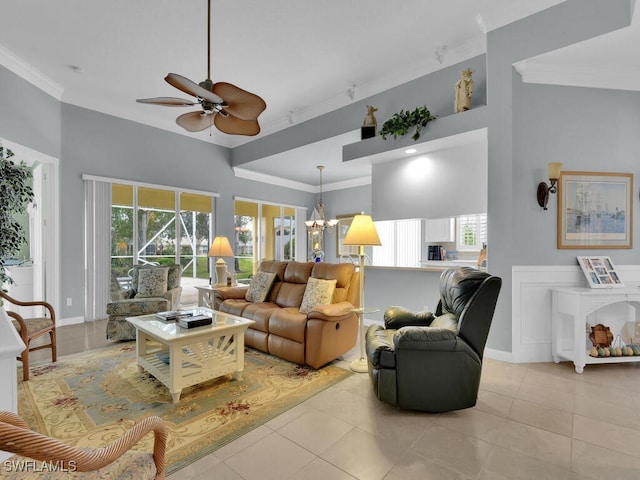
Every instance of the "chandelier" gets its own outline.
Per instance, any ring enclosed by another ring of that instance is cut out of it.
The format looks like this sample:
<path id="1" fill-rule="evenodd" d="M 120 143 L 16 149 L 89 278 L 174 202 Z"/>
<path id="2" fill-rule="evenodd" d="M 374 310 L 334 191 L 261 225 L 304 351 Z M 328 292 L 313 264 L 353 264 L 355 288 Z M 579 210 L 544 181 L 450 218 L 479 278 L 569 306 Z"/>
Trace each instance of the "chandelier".
<path id="1" fill-rule="evenodd" d="M 321 235 L 325 230 L 330 233 L 331 233 L 339 221 L 336 219 L 325 219 L 324 211 L 324 207 L 322 199 L 322 173 L 324 166 L 320 165 L 316 167 L 320 173 L 320 199 L 318 205 L 315 207 L 309 220 L 305 221 L 305 224 L 309 233 L 313 235 Z"/>

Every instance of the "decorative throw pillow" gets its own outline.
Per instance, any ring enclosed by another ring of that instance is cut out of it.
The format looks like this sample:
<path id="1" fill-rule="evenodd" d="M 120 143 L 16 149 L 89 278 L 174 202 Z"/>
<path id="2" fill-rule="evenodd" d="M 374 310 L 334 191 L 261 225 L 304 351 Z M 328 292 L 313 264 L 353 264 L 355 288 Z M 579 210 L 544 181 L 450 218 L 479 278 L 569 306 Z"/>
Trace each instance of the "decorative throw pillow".
<path id="1" fill-rule="evenodd" d="M 441 328 L 445 328 L 457 333 L 458 321 L 454 314 L 448 313 L 439 316 L 434 319 L 430 325 L 430 327 Z"/>
<path id="2" fill-rule="evenodd" d="M 336 279 L 330 280 L 319 279 L 311 277 L 308 280 L 301 305 L 299 309 L 301 313 L 309 313 L 316 305 L 329 304 L 331 302 L 336 285 Z"/>
<path id="3" fill-rule="evenodd" d="M 181 276 L 181 265 L 175 265 L 168 268 L 167 285 L 167 290 L 176 288 L 180 286 Z"/>
<path id="4" fill-rule="evenodd" d="M 252 278 L 248 289 L 245 295 L 245 299 L 250 302 L 264 302 L 267 297 L 277 274 L 258 271 Z"/>
<path id="5" fill-rule="evenodd" d="M 138 289 L 135 298 L 162 297 L 167 291 L 167 282 L 168 268 L 163 268 L 150 268 L 140 269 L 138 273 Z"/>

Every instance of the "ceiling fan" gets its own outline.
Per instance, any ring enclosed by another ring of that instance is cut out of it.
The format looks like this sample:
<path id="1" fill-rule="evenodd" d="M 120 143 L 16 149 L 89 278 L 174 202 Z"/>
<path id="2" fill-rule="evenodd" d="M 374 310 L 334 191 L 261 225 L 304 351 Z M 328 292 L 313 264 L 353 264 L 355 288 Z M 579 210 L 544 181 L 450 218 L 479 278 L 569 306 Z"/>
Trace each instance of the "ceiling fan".
<path id="1" fill-rule="evenodd" d="M 211 0 L 208 0 L 208 6 L 207 79 L 198 84 L 181 75 L 174 73 L 170 73 L 164 78 L 168 83 L 183 92 L 196 97 L 195 101 L 172 97 L 158 97 L 135 100 L 140 103 L 177 107 L 200 105 L 203 110 L 186 113 L 177 117 L 176 123 L 189 132 L 195 132 L 210 128 L 212 124 L 222 132 L 227 134 L 251 136 L 256 135 L 261 131 L 257 118 L 266 108 L 266 104 L 261 97 L 227 82 L 212 82 L 210 72 L 211 28 Z"/>

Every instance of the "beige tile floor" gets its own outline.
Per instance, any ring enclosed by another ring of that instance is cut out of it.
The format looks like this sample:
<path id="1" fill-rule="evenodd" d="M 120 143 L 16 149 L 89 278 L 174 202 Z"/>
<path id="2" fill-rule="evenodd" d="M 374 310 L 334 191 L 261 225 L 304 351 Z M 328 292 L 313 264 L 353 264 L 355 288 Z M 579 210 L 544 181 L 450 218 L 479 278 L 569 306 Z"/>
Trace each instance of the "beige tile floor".
<path id="1" fill-rule="evenodd" d="M 207 456 L 169 476 L 169 480 L 212 478 L 219 480 L 289 479 L 434 480 L 605 479 L 640 479 L 640 364 L 587 366 L 582 375 L 576 375 L 570 363 L 514 364 L 485 359 L 478 404 L 475 408 L 442 414 L 433 414 L 399 411 L 378 401 L 372 394 L 367 374 L 356 374 Z M 59 328 L 59 354 L 64 355 L 105 345 L 105 321 Z M 34 353 L 34 359 L 46 359 L 48 351 Z M 346 368 L 349 362 L 342 360 L 335 363 Z"/>

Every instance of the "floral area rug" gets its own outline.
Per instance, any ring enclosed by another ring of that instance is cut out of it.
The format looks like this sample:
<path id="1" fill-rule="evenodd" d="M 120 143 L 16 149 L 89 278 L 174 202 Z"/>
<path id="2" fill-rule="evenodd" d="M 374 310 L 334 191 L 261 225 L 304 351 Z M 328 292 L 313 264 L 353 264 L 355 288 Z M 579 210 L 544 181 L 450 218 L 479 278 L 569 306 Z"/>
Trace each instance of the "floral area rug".
<path id="1" fill-rule="evenodd" d="M 30 380 L 18 384 L 18 412 L 34 430 L 76 446 L 102 447 L 116 439 L 138 421 L 148 416 L 157 415 L 164 419 L 169 432 L 166 455 L 167 474 L 172 473 L 264 423 L 350 375 L 349 371 L 331 365 L 319 370 L 297 365 L 252 349 L 246 349 L 244 375 L 240 381 L 225 376 L 183 390 L 179 403 L 173 405 L 168 389 L 149 374 L 139 369 L 135 359 L 135 342 L 130 342 L 59 358 L 58 362 L 32 366 Z M 149 434 L 135 448 L 152 452 L 153 435 Z"/>

